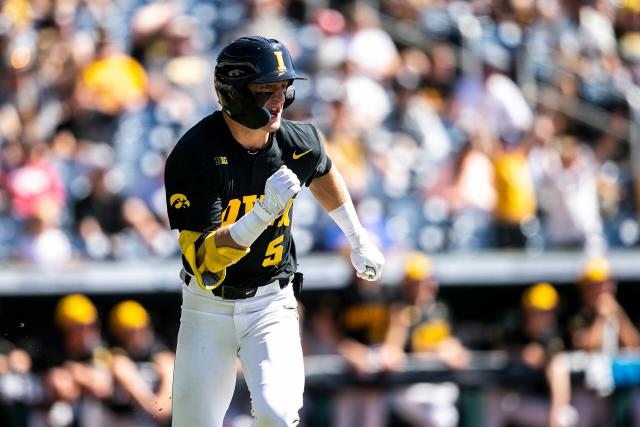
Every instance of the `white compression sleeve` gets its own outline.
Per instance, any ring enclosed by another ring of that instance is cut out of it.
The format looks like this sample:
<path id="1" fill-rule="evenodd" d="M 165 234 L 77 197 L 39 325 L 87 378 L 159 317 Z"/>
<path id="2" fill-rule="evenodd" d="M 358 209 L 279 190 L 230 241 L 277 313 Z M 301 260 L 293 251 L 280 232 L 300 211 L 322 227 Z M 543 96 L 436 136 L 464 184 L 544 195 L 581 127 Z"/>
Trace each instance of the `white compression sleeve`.
<path id="1" fill-rule="evenodd" d="M 247 214 L 243 216 L 236 222 L 229 226 L 229 232 L 233 240 L 238 244 L 244 247 L 250 247 L 251 245 L 275 218 L 275 216 L 269 214 L 259 202 L 256 202 L 252 210 Z"/>
<path id="2" fill-rule="evenodd" d="M 361 246 L 367 237 L 367 235 L 359 220 L 352 201 L 350 199 L 342 205 L 328 213 L 329 215 L 340 228 L 348 239 L 353 249 L 354 248 Z"/>

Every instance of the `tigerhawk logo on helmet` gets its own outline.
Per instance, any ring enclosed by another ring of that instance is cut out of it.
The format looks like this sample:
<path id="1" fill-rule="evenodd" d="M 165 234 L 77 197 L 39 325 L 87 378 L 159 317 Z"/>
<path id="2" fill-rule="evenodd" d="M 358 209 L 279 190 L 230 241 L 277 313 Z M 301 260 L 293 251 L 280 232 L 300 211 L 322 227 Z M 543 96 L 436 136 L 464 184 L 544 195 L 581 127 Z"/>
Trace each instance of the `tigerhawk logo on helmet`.
<path id="1" fill-rule="evenodd" d="M 214 83 L 218 99 L 224 111 L 234 120 L 251 129 L 258 129 L 264 126 L 269 122 L 271 115 L 269 111 L 261 106 L 248 89 L 250 83 L 262 84 L 288 80 L 292 83 L 286 88 L 284 108 L 288 107 L 295 99 L 295 91 L 293 85 L 293 80 L 306 78 L 297 74 L 294 68 L 290 54 L 286 47 L 277 40 L 256 36 L 242 37 L 233 41 L 221 51 L 218 57 L 214 75 Z"/>

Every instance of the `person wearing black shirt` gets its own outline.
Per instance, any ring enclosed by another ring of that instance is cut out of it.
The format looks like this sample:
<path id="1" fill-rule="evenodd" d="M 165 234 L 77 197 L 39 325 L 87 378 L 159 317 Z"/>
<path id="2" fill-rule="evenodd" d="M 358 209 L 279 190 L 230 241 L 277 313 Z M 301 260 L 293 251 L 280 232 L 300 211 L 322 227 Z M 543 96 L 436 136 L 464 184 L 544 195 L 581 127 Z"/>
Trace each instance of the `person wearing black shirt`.
<path id="1" fill-rule="evenodd" d="M 180 231 L 178 240 L 183 254 L 183 299 L 181 323 L 178 337 L 173 390 L 173 423 L 174 427 L 197 426 L 221 426 L 234 390 L 236 374 L 236 358 L 239 357 L 252 400 L 252 410 L 258 426 L 293 426 L 298 424 L 304 386 L 304 372 L 295 292 L 301 285 L 291 231 L 292 207 L 302 184 L 308 186 L 315 198 L 341 228 L 351 243 L 351 260 L 358 274 L 369 281 L 380 278 L 384 257 L 372 243 L 360 223 L 343 180 L 325 152 L 321 136 L 314 125 L 282 119 L 283 110 L 294 101 L 295 94 L 293 80 L 302 78 L 295 72 L 288 49 L 276 40 L 255 36 L 236 39 L 226 46 L 218 56 L 214 77 L 215 87 L 222 110 L 205 117 L 182 137 L 168 157 L 165 170 L 166 201 L 171 228 Z"/>

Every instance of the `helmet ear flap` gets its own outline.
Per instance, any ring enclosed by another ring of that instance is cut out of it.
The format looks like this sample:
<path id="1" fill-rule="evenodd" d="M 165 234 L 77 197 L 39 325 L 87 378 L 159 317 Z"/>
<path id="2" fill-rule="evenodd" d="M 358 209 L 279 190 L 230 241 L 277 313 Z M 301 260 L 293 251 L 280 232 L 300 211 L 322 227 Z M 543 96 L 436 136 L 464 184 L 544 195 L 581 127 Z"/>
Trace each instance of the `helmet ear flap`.
<path id="1" fill-rule="evenodd" d="M 285 95 L 285 100 L 283 108 L 287 108 L 288 106 L 292 104 L 295 99 L 295 89 L 292 83 L 286 88 Z"/>

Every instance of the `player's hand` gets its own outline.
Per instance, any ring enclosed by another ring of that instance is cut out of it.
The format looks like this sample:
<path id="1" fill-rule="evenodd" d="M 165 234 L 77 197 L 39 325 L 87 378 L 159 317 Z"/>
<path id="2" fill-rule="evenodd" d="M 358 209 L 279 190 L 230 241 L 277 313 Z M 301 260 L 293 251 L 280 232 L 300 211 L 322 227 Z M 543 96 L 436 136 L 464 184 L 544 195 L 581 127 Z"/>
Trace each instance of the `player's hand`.
<path id="1" fill-rule="evenodd" d="M 283 165 L 267 179 L 264 192 L 264 199 L 257 201 L 265 211 L 274 218 L 282 214 L 291 198 L 299 192 L 301 188 L 300 182 L 296 174 L 285 165 Z"/>
<path id="2" fill-rule="evenodd" d="M 380 278 L 385 259 L 383 255 L 380 251 L 370 240 L 364 231 L 356 243 L 352 245 L 352 250 L 350 256 L 351 261 L 356 271 L 356 275 L 360 278 L 370 281 L 374 281 Z"/>

